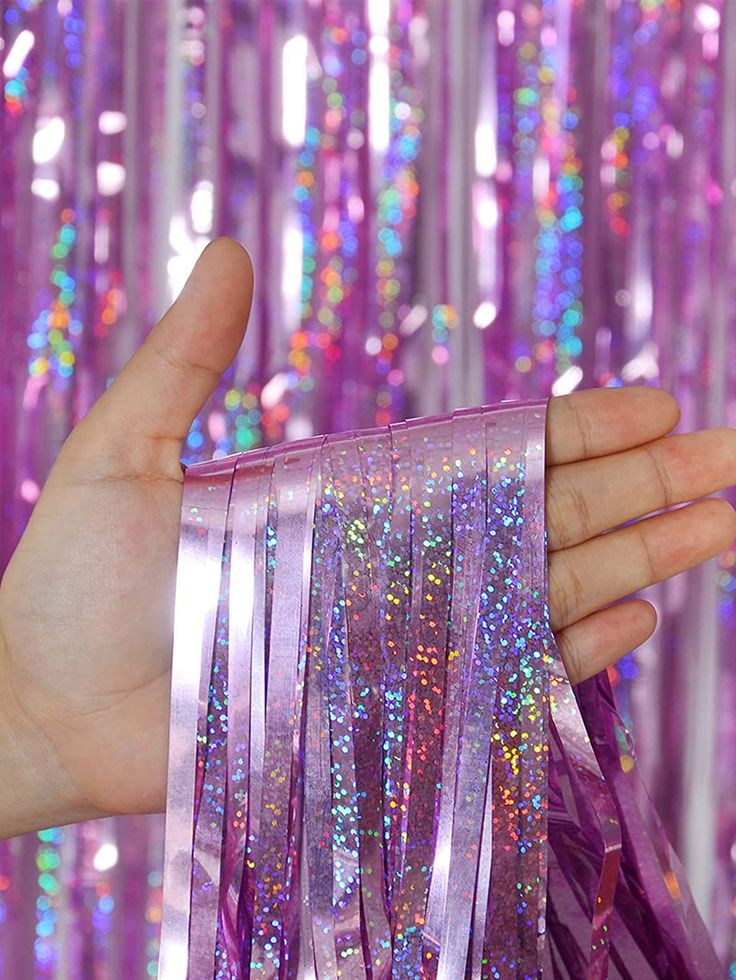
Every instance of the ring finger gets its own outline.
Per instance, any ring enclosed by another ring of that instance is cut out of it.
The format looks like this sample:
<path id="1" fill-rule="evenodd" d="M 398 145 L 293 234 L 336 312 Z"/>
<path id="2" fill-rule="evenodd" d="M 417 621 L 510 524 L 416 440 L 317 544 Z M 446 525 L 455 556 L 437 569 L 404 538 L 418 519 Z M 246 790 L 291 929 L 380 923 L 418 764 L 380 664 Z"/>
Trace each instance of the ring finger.
<path id="1" fill-rule="evenodd" d="M 653 516 L 572 547 L 549 553 L 549 597 L 551 626 L 556 632 L 614 601 L 694 566 L 720 553 L 728 547 L 736 535 L 736 512 L 726 500 L 709 498 L 669 512 Z"/>

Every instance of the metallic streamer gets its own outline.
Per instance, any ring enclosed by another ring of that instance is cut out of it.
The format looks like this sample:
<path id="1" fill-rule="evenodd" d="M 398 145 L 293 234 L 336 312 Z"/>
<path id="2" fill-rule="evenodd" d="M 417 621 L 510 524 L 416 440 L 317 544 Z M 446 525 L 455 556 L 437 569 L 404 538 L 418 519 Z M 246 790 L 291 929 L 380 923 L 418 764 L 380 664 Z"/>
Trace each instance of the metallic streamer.
<path id="1" fill-rule="evenodd" d="M 546 964 L 551 976 L 606 978 L 610 960 L 621 975 L 716 980 L 722 969 L 652 805 L 636 783 L 631 742 L 615 712 L 603 674 L 573 691 L 555 645 L 547 608 L 544 443 L 547 399 L 501 405 L 284 445 L 270 452 L 266 471 L 262 452 L 195 464 L 185 472 L 178 579 L 168 809 L 161 977 L 456 977 L 536 976 Z M 398 693 L 404 706 L 395 780 L 386 783 L 383 727 Z M 238 820 L 222 823 L 229 784 L 249 783 Z M 240 878 L 220 874 L 230 841 L 246 857 Z M 256 573 L 244 593 L 231 590 L 233 563 Z M 216 927 L 232 914 L 235 890 L 245 913 L 235 930 Z M 398 590 L 405 595 L 405 619 L 398 637 L 392 625 Z M 257 750 L 241 758 L 228 744 L 244 745 L 262 723 Z M 223 646 L 216 622 L 248 622 Z M 248 695 L 220 698 L 224 676 Z M 389 568 L 401 566 L 403 582 L 387 591 Z M 245 513 L 249 533 L 235 538 L 232 531 Z M 396 514 L 402 533 L 389 532 Z"/>

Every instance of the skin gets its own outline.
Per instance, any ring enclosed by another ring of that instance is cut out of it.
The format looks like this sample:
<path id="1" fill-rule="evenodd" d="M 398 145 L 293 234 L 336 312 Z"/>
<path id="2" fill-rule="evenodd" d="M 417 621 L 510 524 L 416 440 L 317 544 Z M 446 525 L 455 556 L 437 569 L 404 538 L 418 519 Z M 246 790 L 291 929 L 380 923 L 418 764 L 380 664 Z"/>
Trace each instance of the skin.
<path id="1" fill-rule="evenodd" d="M 232 239 L 218 239 L 204 251 L 182 294 L 63 445 L 0 587 L 0 837 L 106 815 L 162 811 L 165 805 L 174 592 L 183 473 L 179 454 L 189 427 L 240 348 L 253 299 L 253 270 L 246 251 Z M 633 387 L 583 391 L 552 399 L 548 409 L 546 482 L 550 615 L 560 650 L 573 682 L 592 675 L 647 639 L 656 627 L 655 608 L 641 599 L 616 601 L 722 553 L 736 537 L 736 512 L 723 498 L 699 499 L 736 483 L 736 429 L 722 428 L 670 436 L 680 417 L 676 401 L 663 390 Z"/>

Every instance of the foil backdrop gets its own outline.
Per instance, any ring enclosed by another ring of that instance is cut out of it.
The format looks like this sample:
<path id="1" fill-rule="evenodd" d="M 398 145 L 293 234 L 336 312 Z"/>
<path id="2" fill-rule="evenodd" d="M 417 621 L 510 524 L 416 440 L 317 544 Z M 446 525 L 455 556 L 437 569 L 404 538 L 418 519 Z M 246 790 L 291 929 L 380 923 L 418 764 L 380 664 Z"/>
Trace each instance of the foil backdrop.
<path id="1" fill-rule="evenodd" d="M 132 353 L 180 287 L 200 249 L 215 234 L 233 234 L 249 248 L 255 264 L 257 293 L 249 333 L 233 368 L 190 432 L 183 458 L 188 463 L 265 444 L 510 398 L 533 398 L 592 386 L 649 383 L 676 393 L 684 412 L 679 429 L 736 423 L 733 229 L 736 182 L 736 3 L 726 0 L 200 0 L 0 0 L 0 250 L 1 558 L 7 562 L 62 440 Z M 730 974 L 736 977 L 736 547 L 716 560 L 646 592 L 661 616 L 654 638 L 610 672 L 619 703 L 635 734 L 643 773 Z M 50 830 L 0 844 L 0 977 L 136 978 L 155 975 L 161 912 L 162 819 L 142 816 Z"/>
<path id="2" fill-rule="evenodd" d="M 722 980 L 723 970 L 674 852 L 641 782 L 631 742 L 604 672 L 572 689 L 550 629 L 546 579 L 545 436 L 549 398 L 474 408 L 346 433 L 316 436 L 191 465 L 185 473 L 177 566 L 160 968 L 160 980 L 334 980 L 535 980 Z"/>

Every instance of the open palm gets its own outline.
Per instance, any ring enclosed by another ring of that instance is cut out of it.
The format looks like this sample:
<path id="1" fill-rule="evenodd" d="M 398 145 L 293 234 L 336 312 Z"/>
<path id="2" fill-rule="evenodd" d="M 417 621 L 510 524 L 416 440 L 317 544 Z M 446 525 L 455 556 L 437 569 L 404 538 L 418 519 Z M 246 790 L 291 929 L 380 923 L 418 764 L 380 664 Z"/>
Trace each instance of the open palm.
<path id="1" fill-rule="evenodd" d="M 165 805 L 168 716 L 174 592 L 182 489 L 181 444 L 192 422 L 240 347 L 252 300 L 253 272 L 247 253 L 231 239 L 219 239 L 206 249 L 179 299 L 64 444 L 0 586 L 0 727 L 6 792 L 0 811 L 0 836 L 102 815 L 162 810 Z M 550 614 L 563 658 L 574 681 L 593 674 L 648 638 L 657 623 L 653 607 L 641 599 L 610 603 L 722 552 L 736 536 L 736 514 L 725 500 L 706 499 L 620 527 L 633 519 L 710 494 L 736 482 L 736 431 L 724 428 L 668 437 L 680 417 L 676 402 L 665 392 L 649 388 L 587 390 L 550 401 L 547 434 L 547 517 L 549 537 Z"/>

